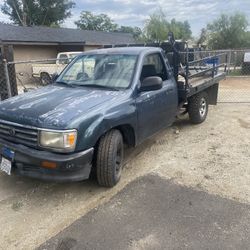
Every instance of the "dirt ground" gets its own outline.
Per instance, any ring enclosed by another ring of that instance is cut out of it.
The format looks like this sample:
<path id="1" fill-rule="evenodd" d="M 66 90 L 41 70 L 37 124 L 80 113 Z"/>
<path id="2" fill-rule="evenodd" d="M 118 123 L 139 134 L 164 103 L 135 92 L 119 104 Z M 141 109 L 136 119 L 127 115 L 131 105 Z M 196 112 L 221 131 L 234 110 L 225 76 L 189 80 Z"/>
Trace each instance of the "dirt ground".
<path id="1" fill-rule="evenodd" d="M 1 230 L 0 239 L 0 249 L 32 249 L 59 232 L 92 209 L 108 201 L 118 192 L 137 177 L 152 173 L 173 181 L 178 184 L 190 187 L 223 197 L 250 204 L 250 152 L 249 148 L 250 142 L 250 104 L 236 104 L 221 104 L 211 108 L 206 122 L 198 126 L 191 125 L 186 117 L 176 122 L 173 127 L 164 130 L 135 149 L 127 151 L 126 164 L 124 169 L 122 181 L 113 189 L 100 188 L 93 180 L 78 183 L 62 184 L 46 183 L 16 176 L 10 176 L 0 173 L 0 219 Z"/>
<path id="2" fill-rule="evenodd" d="M 219 102 L 228 103 L 232 102 L 243 103 L 250 103 L 250 77 L 229 77 L 224 80 L 220 82 L 219 94 L 218 99 Z"/>
<path id="3" fill-rule="evenodd" d="M 225 80 L 220 83 L 221 88 L 223 89 L 244 90 L 250 91 L 250 77 L 246 76 L 242 76 L 244 77 L 229 77 Z"/>

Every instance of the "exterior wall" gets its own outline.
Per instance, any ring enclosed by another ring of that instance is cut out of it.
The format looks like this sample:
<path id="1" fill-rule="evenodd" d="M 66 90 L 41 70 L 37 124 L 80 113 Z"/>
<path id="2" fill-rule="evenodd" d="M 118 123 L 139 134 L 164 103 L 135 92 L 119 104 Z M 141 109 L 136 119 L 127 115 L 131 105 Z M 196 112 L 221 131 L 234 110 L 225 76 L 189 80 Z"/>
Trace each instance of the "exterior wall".
<path id="1" fill-rule="evenodd" d="M 21 61 L 40 60 L 45 59 L 56 58 L 57 54 L 57 46 L 41 46 L 21 45 L 14 45 L 14 62 Z M 26 84 L 30 82 L 34 82 L 34 80 L 32 77 L 32 63 L 25 63 L 21 64 L 17 64 L 15 65 L 16 73 L 23 73 L 23 76 L 18 76 L 18 78 L 23 82 L 21 83 Z M 18 83 L 20 84 L 19 80 L 17 79 Z"/>
<path id="2" fill-rule="evenodd" d="M 57 54 L 57 46 L 41 46 L 21 45 L 14 45 L 14 61 L 22 61 L 35 60 L 52 58 L 56 58 Z"/>

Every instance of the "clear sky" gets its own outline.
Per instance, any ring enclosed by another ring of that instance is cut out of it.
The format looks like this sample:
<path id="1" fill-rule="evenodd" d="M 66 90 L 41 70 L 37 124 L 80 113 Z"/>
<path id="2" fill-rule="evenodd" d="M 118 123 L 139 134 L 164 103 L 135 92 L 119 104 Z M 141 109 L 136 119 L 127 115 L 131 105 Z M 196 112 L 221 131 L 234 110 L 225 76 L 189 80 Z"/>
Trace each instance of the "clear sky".
<path id="1" fill-rule="evenodd" d="M 144 22 L 149 16 L 152 13 L 161 7 L 169 20 L 175 18 L 181 21 L 188 20 L 191 25 L 194 37 L 200 33 L 201 28 L 205 27 L 207 23 L 220 15 L 220 13 L 231 13 L 238 11 L 245 13 L 248 17 L 250 22 L 250 0 L 155 0 L 108 0 L 110 1 L 102 0 L 74 0 L 76 4 L 75 8 L 72 11 L 72 17 L 67 19 L 63 25 L 65 27 L 73 28 L 75 27 L 74 23 L 79 17 L 81 11 L 85 10 L 93 12 L 96 14 L 104 13 L 109 15 L 115 22 L 121 25 L 136 26 L 143 27 Z M 0 14 L 0 21 L 9 22 L 8 18 L 1 13 Z M 0 0 L 0 5 L 4 1 Z"/>

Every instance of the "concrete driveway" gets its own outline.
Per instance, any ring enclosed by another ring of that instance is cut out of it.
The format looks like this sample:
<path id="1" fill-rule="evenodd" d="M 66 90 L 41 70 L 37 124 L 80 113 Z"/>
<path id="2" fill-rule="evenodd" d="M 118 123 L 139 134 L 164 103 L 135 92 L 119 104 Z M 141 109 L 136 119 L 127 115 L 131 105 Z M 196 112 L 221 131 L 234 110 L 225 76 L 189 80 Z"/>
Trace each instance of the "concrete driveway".
<path id="1" fill-rule="evenodd" d="M 171 181 L 159 177 L 155 175 L 149 175 L 138 179 L 129 184 L 124 190 L 119 193 L 108 203 L 93 210 L 38 248 L 41 250 L 45 249 L 50 250 L 83 249 L 121 250 L 136 249 L 152 250 L 159 249 L 228 249 L 249 249 L 250 243 L 250 206 L 248 205 L 236 202 L 190 188 L 178 185 Z"/>

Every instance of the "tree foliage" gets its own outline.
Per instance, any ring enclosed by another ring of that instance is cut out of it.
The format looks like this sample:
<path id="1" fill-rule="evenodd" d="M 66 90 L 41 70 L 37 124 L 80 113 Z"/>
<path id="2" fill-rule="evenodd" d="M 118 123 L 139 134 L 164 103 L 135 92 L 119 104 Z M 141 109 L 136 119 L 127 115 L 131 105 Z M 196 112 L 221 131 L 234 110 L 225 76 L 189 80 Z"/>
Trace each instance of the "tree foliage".
<path id="1" fill-rule="evenodd" d="M 81 11 L 80 19 L 74 23 L 76 24 L 78 28 L 85 30 L 108 31 L 114 31 L 118 29 L 118 26 L 108 15 L 104 14 L 95 15 L 92 13 L 88 11 L 83 11 L 82 13 Z"/>
<path id="2" fill-rule="evenodd" d="M 1 8 L 2 12 L 10 17 L 11 20 L 16 24 L 24 26 L 39 25 L 49 26 L 53 25 L 57 26 L 65 20 L 66 18 L 71 16 L 71 12 L 70 9 L 74 6 L 74 2 L 70 0 L 35 0 L 37 1 L 31 0 L 5 0 Z"/>
<path id="3" fill-rule="evenodd" d="M 172 31 L 174 34 L 176 39 L 186 40 L 191 39 L 192 33 L 190 25 L 188 21 L 181 22 L 174 19 L 172 19 L 168 26 L 169 27 L 169 31 Z"/>
<path id="4" fill-rule="evenodd" d="M 146 40 L 150 41 L 159 42 L 165 41 L 167 39 L 168 29 L 168 24 L 165 17 L 164 13 L 161 11 L 158 13 L 156 12 L 149 16 L 151 17 L 147 20 L 146 21 L 144 28 L 144 32 Z"/>
<path id="5" fill-rule="evenodd" d="M 173 32 L 176 39 L 186 40 L 191 38 L 192 34 L 192 32 L 189 24 L 188 21 L 181 22 L 174 19 L 173 19 L 169 22 L 166 17 L 162 10 L 159 10 L 151 15 L 149 19 L 146 21 L 144 29 L 145 36 L 146 40 L 154 42 L 162 42 L 167 40 L 167 36 L 170 30 L 171 31 Z"/>
<path id="6" fill-rule="evenodd" d="M 204 45 L 207 41 L 207 30 L 204 28 L 203 27 L 200 33 L 200 35 L 197 41 L 197 45 L 199 46 L 200 45 Z"/>
<path id="7" fill-rule="evenodd" d="M 80 19 L 74 23 L 78 26 L 78 28 L 85 30 L 105 31 L 110 32 L 115 32 L 128 33 L 132 34 L 135 40 L 140 40 L 142 34 L 142 30 L 138 27 L 124 26 L 120 26 L 111 19 L 108 15 L 104 14 L 100 14 L 96 15 L 91 12 L 87 11 L 83 11 L 82 13 L 81 11 Z"/>
<path id="8" fill-rule="evenodd" d="M 120 26 L 117 31 L 120 32 L 124 33 L 128 33 L 132 34 L 135 40 L 140 40 L 142 35 L 142 31 L 141 28 L 137 27 L 125 26 Z"/>
<path id="9" fill-rule="evenodd" d="M 209 48 L 214 49 L 230 49 L 243 47 L 247 45 L 249 36 L 247 30 L 248 23 L 247 18 L 244 14 L 238 13 L 232 15 L 228 15 L 222 14 L 219 18 L 215 20 L 211 23 L 207 25 L 208 40 L 208 44 Z"/>

